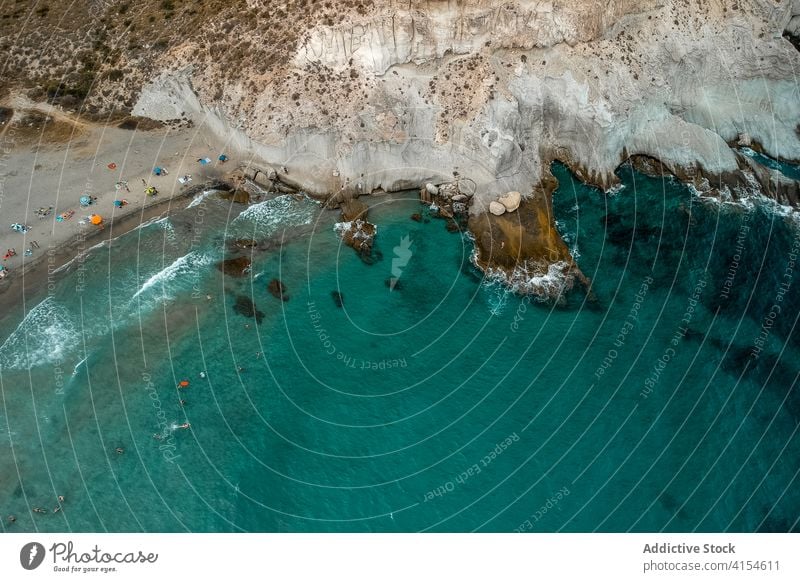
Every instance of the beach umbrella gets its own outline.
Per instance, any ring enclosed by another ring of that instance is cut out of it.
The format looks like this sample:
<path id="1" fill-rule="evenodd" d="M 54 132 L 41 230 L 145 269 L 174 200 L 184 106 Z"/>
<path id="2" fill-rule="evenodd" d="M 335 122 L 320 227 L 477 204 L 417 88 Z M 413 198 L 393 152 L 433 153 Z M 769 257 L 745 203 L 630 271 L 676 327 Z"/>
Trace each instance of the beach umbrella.
<path id="1" fill-rule="evenodd" d="M 189 381 L 187 380 L 181 380 L 179 383 L 179 387 L 180 387 L 184 388 L 189 386 Z"/>
<path id="2" fill-rule="evenodd" d="M 92 214 L 94 215 L 91 215 L 90 220 L 93 225 L 97 225 L 101 224 L 103 220 L 101 216 L 96 214 Z"/>
<path id="3" fill-rule="evenodd" d="M 90 196 L 84 195 L 85 196 L 81 196 L 79 201 L 81 205 L 86 206 L 91 205 L 92 201 Z"/>
<path id="4" fill-rule="evenodd" d="M 119 208 L 123 206 L 123 204 L 121 200 L 115 200 L 114 202 L 114 206 L 117 208 Z"/>

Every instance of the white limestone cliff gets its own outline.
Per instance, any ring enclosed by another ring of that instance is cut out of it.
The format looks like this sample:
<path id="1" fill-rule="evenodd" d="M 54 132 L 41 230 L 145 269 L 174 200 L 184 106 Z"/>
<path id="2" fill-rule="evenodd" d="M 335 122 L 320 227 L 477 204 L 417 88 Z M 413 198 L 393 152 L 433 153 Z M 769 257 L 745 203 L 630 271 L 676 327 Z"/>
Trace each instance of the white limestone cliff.
<path id="1" fill-rule="evenodd" d="M 190 40 L 164 57 L 165 72 L 143 90 L 133 113 L 163 119 L 189 116 L 197 123 L 209 124 L 237 147 L 288 167 L 300 186 L 312 192 L 392 190 L 451 180 L 454 173 L 475 183 L 475 213 L 486 209 L 490 201 L 511 190 L 528 194 L 541 177 L 543 165 L 556 157 L 569 163 L 582 179 L 606 187 L 615 185 L 614 169 L 629 155 L 644 155 L 658 159 L 678 174 L 719 175 L 735 171 L 740 163 L 728 144 L 745 132 L 772 157 L 800 160 L 800 101 L 796 76 L 800 70 L 800 54 L 783 35 L 800 13 L 796 2 L 769 0 L 704 0 L 514 1 L 501 4 L 482 1 L 375 2 L 364 15 L 352 11 L 340 25 L 316 24 L 303 32 L 290 60 L 264 74 L 254 64 L 233 72 L 238 79 L 255 79 L 250 89 L 232 79 L 223 62 L 198 62 Z M 227 80 L 221 94 L 215 88 L 221 78 Z M 256 9 L 265 3 L 249 0 Z"/>

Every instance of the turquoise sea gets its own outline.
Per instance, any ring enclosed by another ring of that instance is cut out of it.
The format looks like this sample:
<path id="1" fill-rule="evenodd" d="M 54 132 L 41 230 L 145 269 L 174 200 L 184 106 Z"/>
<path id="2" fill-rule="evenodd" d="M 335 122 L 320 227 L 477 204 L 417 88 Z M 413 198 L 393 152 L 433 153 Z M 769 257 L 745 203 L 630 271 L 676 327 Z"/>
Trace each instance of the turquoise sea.
<path id="1" fill-rule="evenodd" d="M 531 302 L 482 277 L 469 260 L 474 246 L 465 234 L 447 232 L 443 220 L 411 221 L 421 207 L 413 193 L 369 199 L 371 221 L 378 225 L 375 260 L 367 265 L 333 232 L 336 215 L 311 200 L 280 196 L 247 208 L 206 195 L 187 208 L 93 249 L 58 273 L 20 310 L 0 320 L 0 510 L 3 531 L 488 531 L 492 532 L 691 531 L 798 531 L 800 511 L 799 265 L 800 231 L 797 220 L 770 203 L 726 204 L 701 199 L 677 182 L 646 177 L 620 167 L 624 188 L 610 196 L 579 183 L 561 166 L 553 167 L 561 184 L 554 197 L 556 222 L 583 271 L 593 280 L 595 301 L 576 289 L 557 305 Z M 240 237 L 261 240 L 247 277 L 226 277 L 216 266 Z M 288 301 L 275 298 L 266 289 L 273 277 L 284 282 Z M 249 298 L 261 315 L 246 317 Z M 400 283 L 392 290 L 385 283 L 394 275 Z"/>

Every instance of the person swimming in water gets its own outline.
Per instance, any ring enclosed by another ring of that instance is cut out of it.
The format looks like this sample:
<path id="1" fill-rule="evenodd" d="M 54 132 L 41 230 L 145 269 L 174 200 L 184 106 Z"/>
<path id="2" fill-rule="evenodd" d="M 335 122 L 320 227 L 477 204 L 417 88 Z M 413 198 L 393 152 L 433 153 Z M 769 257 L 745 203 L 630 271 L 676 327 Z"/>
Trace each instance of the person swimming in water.
<path id="1" fill-rule="evenodd" d="M 117 447 L 115 450 L 116 453 L 121 455 L 122 454 L 124 453 L 124 449 L 121 447 Z"/>
<path id="2" fill-rule="evenodd" d="M 63 495 L 59 495 L 57 498 L 60 503 L 64 503 L 64 501 L 65 499 Z"/>
<path id="3" fill-rule="evenodd" d="M 203 371 L 201 371 L 199 375 L 201 379 L 207 378 L 206 377 L 206 373 Z"/>

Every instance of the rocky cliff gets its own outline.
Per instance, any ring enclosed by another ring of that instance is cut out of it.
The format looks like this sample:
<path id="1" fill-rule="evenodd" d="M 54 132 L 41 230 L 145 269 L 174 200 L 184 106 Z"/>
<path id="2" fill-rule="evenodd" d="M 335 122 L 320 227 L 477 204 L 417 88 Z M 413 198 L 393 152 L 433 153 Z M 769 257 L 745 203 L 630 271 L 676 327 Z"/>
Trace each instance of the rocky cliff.
<path id="1" fill-rule="evenodd" d="M 794 45 L 800 26 L 800 0 L 604 0 L 428 1 L 414 0 L 273 2 L 260 0 L 161 2 L 173 8 L 165 22 L 156 4 L 131 5 L 121 13 L 122 1 L 88 3 L 104 14 L 106 28 L 134 14 L 104 58 L 96 58 L 84 105 L 97 113 L 116 106 L 153 119 L 188 121 L 209 127 L 235 148 L 286 167 L 295 183 L 309 192 L 359 196 L 375 189 L 394 190 L 456 180 L 469 185 L 474 216 L 486 212 L 491 201 L 511 190 L 530 198 L 555 158 L 566 162 L 581 179 L 607 189 L 616 185 L 615 168 L 630 157 L 659 160 L 661 168 L 705 188 L 752 188 L 757 181 L 767 194 L 796 206 L 797 183 L 778 183 L 757 173 L 729 145 L 742 139 L 778 159 L 800 160 L 800 97 L 796 77 L 800 69 L 800 55 Z M 47 78 L 27 60 L 9 59 L 18 78 Z"/>

